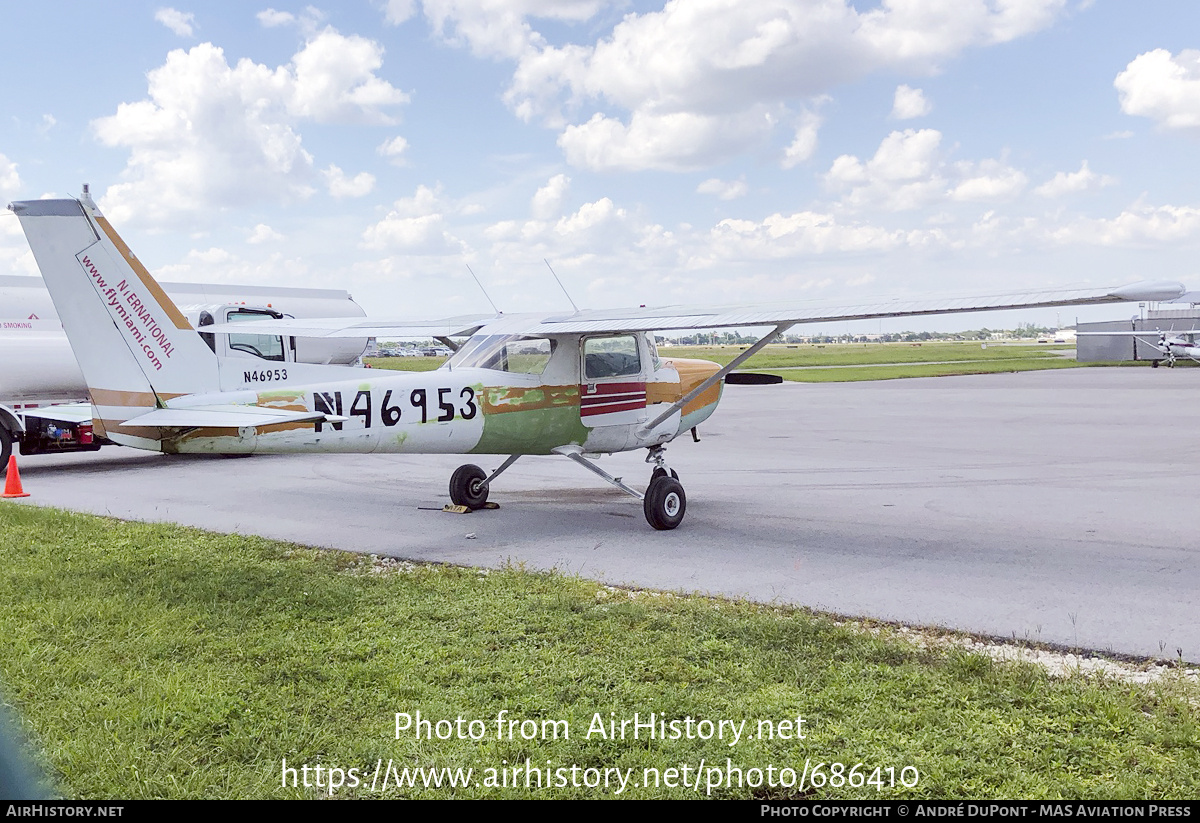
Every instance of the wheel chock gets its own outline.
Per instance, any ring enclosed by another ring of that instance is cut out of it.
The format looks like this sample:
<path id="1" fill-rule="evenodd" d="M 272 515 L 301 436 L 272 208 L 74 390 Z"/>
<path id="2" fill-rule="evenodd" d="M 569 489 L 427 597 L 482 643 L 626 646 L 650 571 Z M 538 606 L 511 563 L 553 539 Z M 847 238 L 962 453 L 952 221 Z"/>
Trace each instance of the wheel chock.
<path id="1" fill-rule="evenodd" d="M 7 498 L 18 498 L 29 497 L 30 495 L 24 492 L 22 486 L 20 478 L 15 455 L 10 455 L 7 467 L 4 493 L 0 497 Z"/>
<path id="2" fill-rule="evenodd" d="M 445 504 L 441 510 L 443 513 L 468 514 L 474 510 L 466 506 L 450 504 Z M 499 505 L 493 502 L 486 502 L 478 509 L 483 510 L 495 510 L 500 508 Z"/>

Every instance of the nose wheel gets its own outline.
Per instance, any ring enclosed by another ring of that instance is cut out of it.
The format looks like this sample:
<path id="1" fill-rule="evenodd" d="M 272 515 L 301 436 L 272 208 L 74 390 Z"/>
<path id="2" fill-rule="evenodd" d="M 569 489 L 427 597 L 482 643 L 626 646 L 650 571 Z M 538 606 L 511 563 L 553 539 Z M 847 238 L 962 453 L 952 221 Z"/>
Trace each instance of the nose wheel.
<path id="1" fill-rule="evenodd" d="M 678 480 L 665 472 L 658 474 L 661 469 L 656 469 L 643 499 L 644 513 L 648 523 L 657 530 L 670 530 L 675 528 L 682 522 L 686 509 L 686 496 L 682 485 Z"/>

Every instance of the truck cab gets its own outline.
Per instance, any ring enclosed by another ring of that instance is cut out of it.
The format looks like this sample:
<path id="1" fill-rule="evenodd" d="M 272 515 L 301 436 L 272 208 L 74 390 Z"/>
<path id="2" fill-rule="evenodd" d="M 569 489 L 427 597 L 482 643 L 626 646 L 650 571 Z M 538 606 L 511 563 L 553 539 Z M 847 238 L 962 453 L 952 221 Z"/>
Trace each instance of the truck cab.
<path id="1" fill-rule="evenodd" d="M 213 334 L 203 332 L 204 327 L 220 323 L 232 323 L 285 318 L 284 313 L 269 307 L 254 307 L 243 304 L 218 304 L 183 308 L 183 312 L 199 331 L 202 339 L 219 357 L 240 358 L 252 358 L 284 363 L 297 362 L 297 349 L 295 337 L 257 333 L 239 334 Z"/>

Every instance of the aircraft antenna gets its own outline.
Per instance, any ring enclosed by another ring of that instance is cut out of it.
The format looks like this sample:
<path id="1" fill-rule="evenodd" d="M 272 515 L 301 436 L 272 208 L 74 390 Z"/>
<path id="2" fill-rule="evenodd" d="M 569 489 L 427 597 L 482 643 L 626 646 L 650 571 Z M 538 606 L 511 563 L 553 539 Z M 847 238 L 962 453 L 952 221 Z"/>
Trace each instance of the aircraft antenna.
<path id="1" fill-rule="evenodd" d="M 467 263 L 466 266 L 471 275 L 498 316 L 504 313 L 499 310 L 486 291 L 479 279 Z"/>
<path id="2" fill-rule="evenodd" d="M 545 262 L 552 275 L 571 304 L 575 312 L 578 314 L 579 310 L 551 266 L 548 261 L 544 257 L 544 262 Z"/>

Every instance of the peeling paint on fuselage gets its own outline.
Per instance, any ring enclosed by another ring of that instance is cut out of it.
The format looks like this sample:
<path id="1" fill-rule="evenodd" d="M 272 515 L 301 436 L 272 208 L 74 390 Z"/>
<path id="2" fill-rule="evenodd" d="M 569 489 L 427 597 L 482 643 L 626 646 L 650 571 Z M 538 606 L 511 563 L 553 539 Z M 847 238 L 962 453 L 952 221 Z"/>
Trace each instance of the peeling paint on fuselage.
<path id="1" fill-rule="evenodd" d="M 492 454 L 496 453 L 549 454 L 554 447 L 571 444 L 583 445 L 589 433 L 580 420 L 578 385 L 564 386 L 514 387 L 510 386 L 484 388 L 480 393 L 483 400 L 484 426 L 482 438 L 471 453 Z"/>

